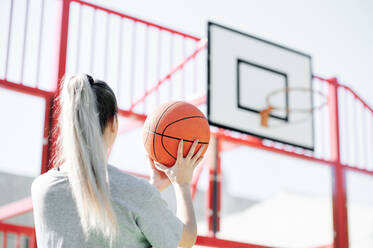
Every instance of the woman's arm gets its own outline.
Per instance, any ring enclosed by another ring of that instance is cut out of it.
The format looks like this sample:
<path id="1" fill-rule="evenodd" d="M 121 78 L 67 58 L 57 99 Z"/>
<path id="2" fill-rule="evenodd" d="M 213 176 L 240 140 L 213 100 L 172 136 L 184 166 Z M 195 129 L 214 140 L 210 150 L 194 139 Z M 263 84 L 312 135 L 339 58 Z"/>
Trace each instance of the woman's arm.
<path id="1" fill-rule="evenodd" d="M 195 215 L 192 200 L 190 189 L 190 185 L 192 178 L 194 169 L 203 158 L 200 157 L 205 145 L 201 146 L 197 154 L 193 156 L 195 150 L 199 140 L 195 140 L 187 155 L 184 159 L 183 154 L 183 143 L 182 139 L 179 143 L 177 160 L 174 166 L 170 168 L 156 162 L 155 163 L 156 168 L 162 171 L 166 174 L 173 185 L 175 190 L 177 205 L 177 217 L 182 221 L 184 225 L 181 239 L 179 242 L 179 247 L 185 248 L 189 248 L 193 246 L 196 240 L 197 236 L 197 228 Z"/>

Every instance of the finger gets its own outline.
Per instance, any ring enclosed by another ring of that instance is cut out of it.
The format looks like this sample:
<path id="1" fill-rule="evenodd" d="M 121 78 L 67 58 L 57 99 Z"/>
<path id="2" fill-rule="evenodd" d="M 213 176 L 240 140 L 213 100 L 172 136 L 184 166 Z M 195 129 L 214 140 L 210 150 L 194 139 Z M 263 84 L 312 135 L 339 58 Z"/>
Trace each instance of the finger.
<path id="1" fill-rule="evenodd" d="M 181 139 L 178 146 L 177 159 L 179 160 L 183 158 L 183 139 Z"/>
<path id="2" fill-rule="evenodd" d="M 194 141 L 190 149 L 186 158 L 189 160 L 191 159 L 194 154 L 195 148 L 197 147 L 198 143 L 198 139 L 194 140 Z"/>
<path id="3" fill-rule="evenodd" d="M 166 173 L 169 168 L 164 165 L 157 162 L 154 163 L 154 164 L 157 169 L 161 171 Z"/>
<path id="4" fill-rule="evenodd" d="M 201 157 L 198 159 L 197 160 L 193 165 L 193 168 L 195 168 L 199 165 L 197 164 L 201 164 L 200 163 L 203 159 L 205 157 Z"/>
<path id="5" fill-rule="evenodd" d="M 198 160 L 200 157 L 206 146 L 206 144 L 203 144 L 199 149 L 195 156 L 194 155 L 193 159 Z"/>

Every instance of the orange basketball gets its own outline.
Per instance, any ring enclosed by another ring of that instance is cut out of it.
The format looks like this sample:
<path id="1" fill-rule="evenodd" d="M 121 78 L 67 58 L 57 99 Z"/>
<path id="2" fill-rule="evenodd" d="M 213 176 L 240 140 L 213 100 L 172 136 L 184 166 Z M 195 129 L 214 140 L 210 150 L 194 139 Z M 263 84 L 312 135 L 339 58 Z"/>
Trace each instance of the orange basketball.
<path id="1" fill-rule="evenodd" d="M 210 138 L 210 131 L 208 122 L 205 116 L 198 108 L 191 104 L 180 101 L 166 103 L 160 106 L 148 116 L 144 124 L 143 137 L 144 146 L 150 157 L 154 160 L 169 167 L 173 166 L 177 157 L 178 144 L 182 138 L 184 142 L 183 149 L 184 158 L 188 153 L 188 152 L 195 139 L 200 140 L 195 151 L 196 154 L 198 150 L 203 144 L 207 144 L 202 153 L 203 155 L 206 151 Z"/>

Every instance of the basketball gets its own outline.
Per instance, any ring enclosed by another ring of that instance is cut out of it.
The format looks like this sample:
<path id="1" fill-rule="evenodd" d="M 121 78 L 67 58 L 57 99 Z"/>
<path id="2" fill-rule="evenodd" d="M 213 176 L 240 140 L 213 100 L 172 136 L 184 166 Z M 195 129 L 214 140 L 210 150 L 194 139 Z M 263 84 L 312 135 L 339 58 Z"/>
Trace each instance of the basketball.
<path id="1" fill-rule="evenodd" d="M 205 116 L 198 108 L 191 104 L 180 101 L 170 102 L 161 105 L 151 113 L 148 116 L 144 123 L 143 136 L 143 140 L 145 148 L 148 153 L 150 158 L 168 167 L 173 167 L 177 157 L 178 144 L 182 138 L 184 142 L 183 147 L 183 152 L 184 158 L 188 153 L 190 148 L 195 140 L 198 139 L 198 144 L 195 150 L 195 155 L 203 144 L 206 144 L 202 156 L 206 152 L 210 137 L 210 131 L 208 122 Z"/>

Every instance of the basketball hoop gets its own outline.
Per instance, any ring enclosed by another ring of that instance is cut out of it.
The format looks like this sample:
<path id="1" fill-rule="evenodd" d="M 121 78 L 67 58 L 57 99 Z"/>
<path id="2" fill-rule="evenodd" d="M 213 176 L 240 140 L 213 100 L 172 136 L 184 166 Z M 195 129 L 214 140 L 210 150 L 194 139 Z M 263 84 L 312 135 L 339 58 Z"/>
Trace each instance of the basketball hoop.
<path id="1" fill-rule="evenodd" d="M 328 104 L 328 99 L 326 95 L 320 91 L 307 88 L 298 87 L 294 87 L 292 88 L 288 88 L 280 89 L 273 91 L 267 95 L 265 101 L 266 99 L 267 108 L 263 109 L 260 113 L 261 122 L 261 126 L 268 128 L 269 127 L 268 122 L 269 116 L 272 111 L 275 110 L 283 111 L 287 113 L 311 113 L 316 110 L 320 110 Z M 270 99 L 274 96 L 281 92 L 287 93 L 291 91 L 293 91 L 310 92 L 320 96 L 325 99 L 324 101 L 317 106 L 309 108 L 289 108 L 276 106 L 271 103 Z"/>

